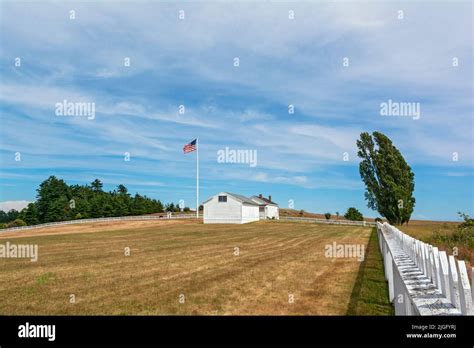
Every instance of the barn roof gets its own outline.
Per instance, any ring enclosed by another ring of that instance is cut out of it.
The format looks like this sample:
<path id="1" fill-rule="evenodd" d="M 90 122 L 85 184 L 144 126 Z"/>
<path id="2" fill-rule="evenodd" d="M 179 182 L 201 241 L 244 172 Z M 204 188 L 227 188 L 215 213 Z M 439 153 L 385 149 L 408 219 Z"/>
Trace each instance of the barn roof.
<path id="1" fill-rule="evenodd" d="M 225 193 L 232 196 L 245 203 L 251 204 L 254 205 L 258 205 L 258 203 L 249 198 L 246 197 L 242 195 L 226 192 Z"/>
<path id="2" fill-rule="evenodd" d="M 216 195 L 224 194 L 226 194 L 233 197 L 242 202 L 245 203 L 253 205 L 259 205 L 259 204 L 251 199 L 246 197 L 242 195 L 232 193 L 228 192 L 222 192 L 218 194 Z M 203 202 L 203 204 L 209 201 L 214 197 L 217 196 L 215 195 Z"/>
<path id="3" fill-rule="evenodd" d="M 218 194 L 217 195 L 225 194 L 226 194 L 233 197 L 242 202 L 245 203 L 253 205 L 278 205 L 277 203 L 273 202 L 268 199 L 264 197 L 253 196 L 250 198 L 238 194 L 227 192 L 222 192 Z M 214 197 L 217 196 L 215 195 L 203 202 L 203 204 L 209 201 Z"/>
<path id="4" fill-rule="evenodd" d="M 254 196 L 253 196 L 250 198 L 260 204 L 266 205 L 270 204 L 271 205 L 278 205 L 278 204 L 264 197 Z"/>

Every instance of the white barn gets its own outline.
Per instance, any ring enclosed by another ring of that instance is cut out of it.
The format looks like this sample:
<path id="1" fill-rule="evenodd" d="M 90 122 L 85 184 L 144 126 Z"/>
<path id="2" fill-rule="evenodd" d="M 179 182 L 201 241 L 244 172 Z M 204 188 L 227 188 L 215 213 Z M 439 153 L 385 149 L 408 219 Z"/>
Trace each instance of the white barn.
<path id="1" fill-rule="evenodd" d="M 263 197 L 263 195 L 259 193 L 259 196 L 252 196 L 251 199 L 257 203 L 259 204 L 259 218 L 262 219 L 279 219 L 279 209 L 278 204 L 272 201 L 272 199 L 271 195 L 267 198 Z"/>
<path id="2" fill-rule="evenodd" d="M 248 198 L 241 195 L 225 192 L 220 192 L 203 202 L 204 212 L 203 219 L 205 223 L 233 223 L 240 224 L 257 221 L 260 219 L 279 219 L 278 205 L 271 201 L 271 195 L 268 200 L 261 195 Z"/>

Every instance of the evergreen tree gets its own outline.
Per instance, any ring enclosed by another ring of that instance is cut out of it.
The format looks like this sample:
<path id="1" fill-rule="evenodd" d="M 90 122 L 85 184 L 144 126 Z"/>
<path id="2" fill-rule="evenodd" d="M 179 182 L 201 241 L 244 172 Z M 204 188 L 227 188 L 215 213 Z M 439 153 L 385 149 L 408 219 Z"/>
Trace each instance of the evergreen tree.
<path id="1" fill-rule="evenodd" d="M 11 209 L 7 214 L 7 221 L 13 221 L 20 217 L 20 212 L 14 209 Z"/>
<path id="2" fill-rule="evenodd" d="M 344 216 L 347 220 L 356 221 L 363 221 L 363 216 L 356 208 L 352 207 L 350 207 Z"/>
<path id="3" fill-rule="evenodd" d="M 99 179 L 95 179 L 91 184 L 92 190 L 96 192 L 102 192 L 103 185 L 101 181 Z"/>
<path id="4" fill-rule="evenodd" d="M 5 211 L 1 210 L 0 211 L 0 223 L 4 223 L 9 222 L 8 218 L 8 214 Z"/>
<path id="5" fill-rule="evenodd" d="M 118 193 L 124 195 L 128 194 L 128 190 L 127 189 L 124 185 L 120 184 L 119 186 L 118 184 L 117 191 Z"/>
<path id="6" fill-rule="evenodd" d="M 166 205 L 166 211 L 170 212 L 174 212 L 175 210 L 175 208 L 174 203 L 170 203 Z"/>
<path id="7" fill-rule="evenodd" d="M 104 201 L 101 196 L 97 194 L 92 197 L 89 202 L 90 202 L 88 215 L 92 218 L 97 218 L 104 217 Z"/>
<path id="8" fill-rule="evenodd" d="M 37 199 L 37 216 L 40 223 L 48 222 L 61 221 L 65 219 L 65 211 L 68 207 L 70 194 L 69 193 L 69 188 L 63 180 L 58 179 L 54 176 L 51 176 L 41 184 L 37 191 L 38 192 Z"/>
<path id="9" fill-rule="evenodd" d="M 85 218 L 93 218 L 147 214 L 163 212 L 163 205 L 161 201 L 142 196 L 138 193 L 132 198 L 128 192 L 128 190 L 124 185 L 120 185 L 112 192 L 104 192 L 102 182 L 96 178 L 90 185 L 76 185 L 68 186 L 63 180 L 59 179 L 54 176 L 50 176 L 49 178 L 42 182 L 37 190 L 37 201 L 30 204 L 20 212 L 12 210 L 7 213 L 0 210 L 0 224 L 7 224 L 12 223 L 16 220 L 24 221 L 29 225 L 48 222 L 71 220 Z M 174 204 L 171 209 L 175 209 Z"/>
<path id="10" fill-rule="evenodd" d="M 27 207 L 22 211 L 23 215 L 23 220 L 29 225 L 34 225 L 39 223 L 38 216 L 38 212 L 35 203 L 29 203 Z"/>

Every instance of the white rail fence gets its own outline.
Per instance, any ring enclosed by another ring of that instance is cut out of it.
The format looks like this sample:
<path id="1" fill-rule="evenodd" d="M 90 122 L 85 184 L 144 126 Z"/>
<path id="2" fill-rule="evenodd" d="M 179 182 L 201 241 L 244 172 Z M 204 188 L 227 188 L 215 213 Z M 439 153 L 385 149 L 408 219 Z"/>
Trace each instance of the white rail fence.
<path id="1" fill-rule="evenodd" d="M 329 224 L 349 225 L 364 226 L 376 226 L 376 222 L 359 221 L 341 220 L 314 218 L 296 217 L 280 216 L 280 220 L 289 221 L 302 221 L 318 223 Z"/>
<path id="2" fill-rule="evenodd" d="M 57 222 L 45 223 L 36 225 L 16 227 L 0 229 L 0 233 L 4 232 L 20 230 L 38 229 L 48 227 L 62 225 L 66 225 L 88 223 L 96 222 L 121 221 L 131 221 L 154 220 L 179 219 L 195 219 L 197 218 L 195 214 L 184 214 L 174 215 L 163 213 L 163 215 L 150 215 L 134 216 L 112 217 L 102 218 L 82 219 L 72 220 Z"/>
<path id="3" fill-rule="evenodd" d="M 470 285 L 465 262 L 460 260 L 455 260 L 454 256 L 449 255 L 444 251 L 439 251 L 438 248 L 411 237 L 387 223 L 377 223 L 377 228 L 380 250 L 382 254 L 384 263 L 385 277 L 388 282 L 390 300 L 394 305 L 396 315 L 474 315 L 474 286 Z M 474 280 L 474 268 L 471 268 L 472 278 Z"/>

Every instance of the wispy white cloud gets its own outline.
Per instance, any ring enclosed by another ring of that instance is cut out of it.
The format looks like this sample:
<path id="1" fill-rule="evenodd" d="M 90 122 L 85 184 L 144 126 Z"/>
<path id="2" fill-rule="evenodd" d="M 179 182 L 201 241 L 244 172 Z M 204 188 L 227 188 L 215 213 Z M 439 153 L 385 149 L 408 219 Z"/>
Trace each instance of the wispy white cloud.
<path id="1" fill-rule="evenodd" d="M 28 204 L 32 202 L 24 200 L 20 200 L 18 201 L 6 201 L 0 202 L 0 210 L 7 212 L 13 209 L 19 211 L 20 211 L 24 208 L 27 207 Z"/>

